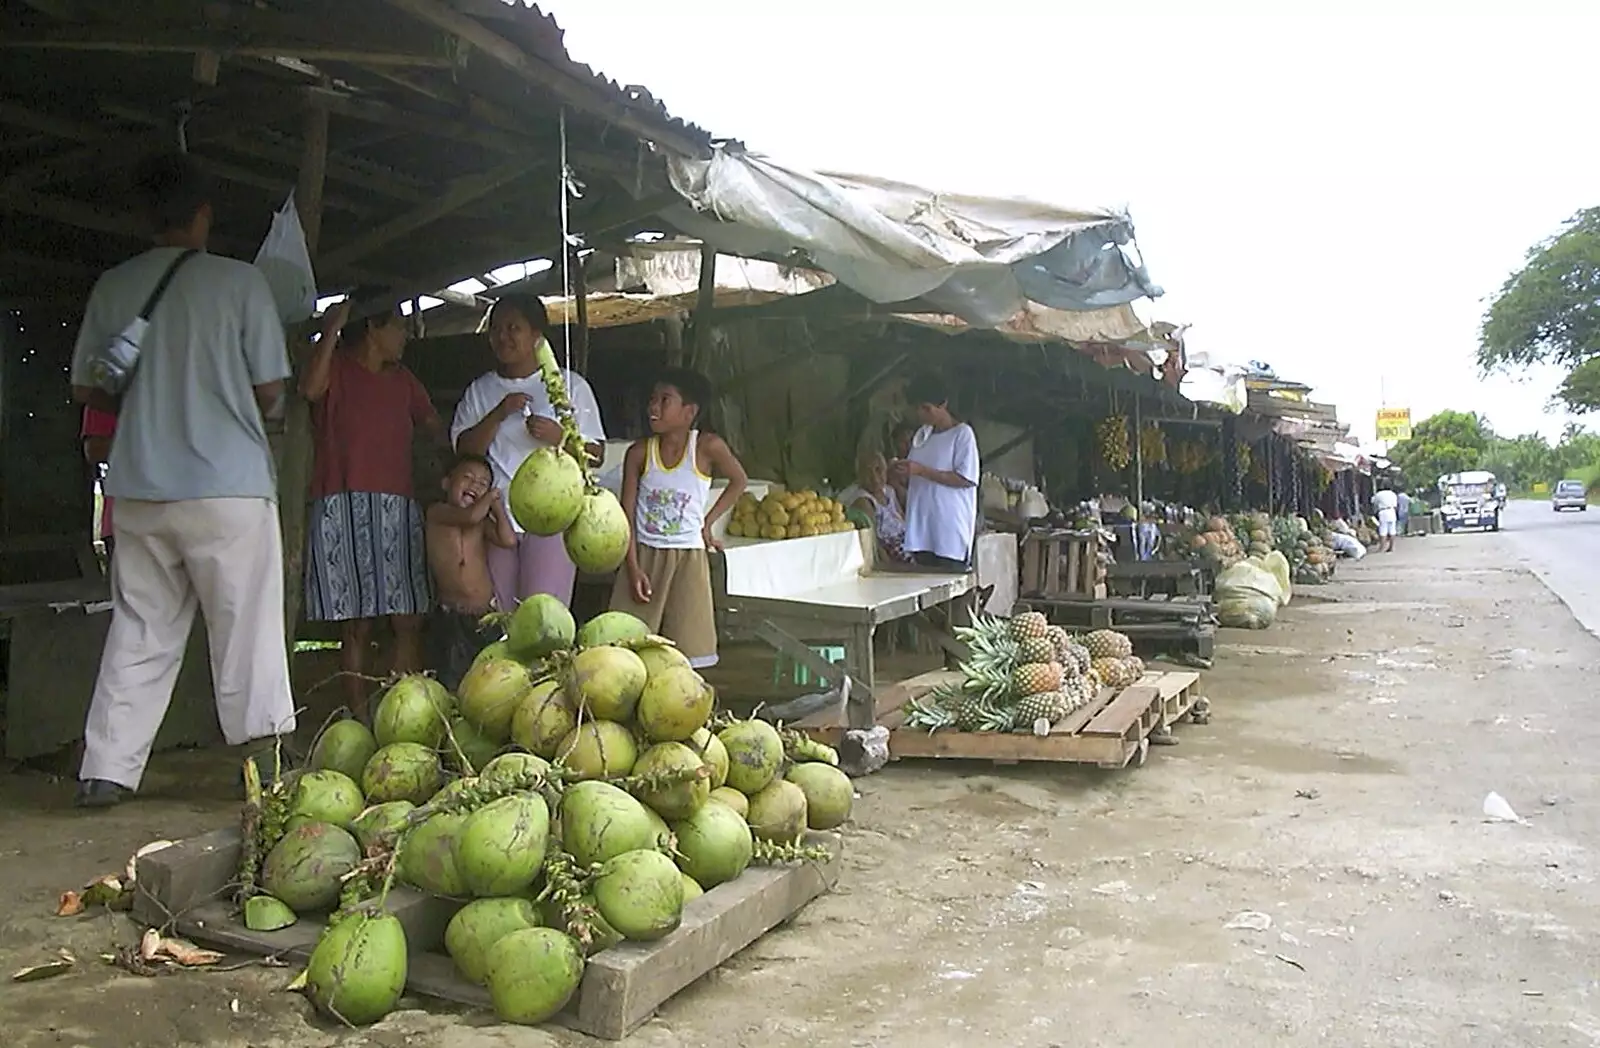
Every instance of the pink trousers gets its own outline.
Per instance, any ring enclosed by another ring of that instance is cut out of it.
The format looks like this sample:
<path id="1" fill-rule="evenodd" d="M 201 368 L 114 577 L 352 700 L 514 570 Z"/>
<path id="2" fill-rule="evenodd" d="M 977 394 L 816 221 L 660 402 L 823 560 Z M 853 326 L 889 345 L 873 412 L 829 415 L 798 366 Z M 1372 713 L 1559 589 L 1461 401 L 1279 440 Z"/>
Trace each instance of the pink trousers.
<path id="1" fill-rule="evenodd" d="M 522 600 L 536 593 L 549 593 L 570 607 L 575 584 L 576 568 L 569 558 L 561 535 L 544 537 L 521 533 L 517 546 L 509 549 L 491 545 L 488 550 L 488 565 L 498 606 L 505 611 L 513 611 Z"/>

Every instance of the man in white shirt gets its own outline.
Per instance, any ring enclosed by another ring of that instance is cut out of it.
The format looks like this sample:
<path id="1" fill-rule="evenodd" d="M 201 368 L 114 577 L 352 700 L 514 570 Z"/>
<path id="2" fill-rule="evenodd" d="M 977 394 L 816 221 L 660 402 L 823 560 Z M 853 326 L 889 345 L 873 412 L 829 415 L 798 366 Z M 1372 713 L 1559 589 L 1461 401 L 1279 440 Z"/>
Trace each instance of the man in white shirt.
<path id="1" fill-rule="evenodd" d="M 212 221 L 210 186 L 188 157 L 173 155 L 151 159 L 137 173 L 134 184 L 151 217 L 157 246 L 103 274 L 90 295 L 70 367 L 73 399 L 118 412 L 104 492 L 117 500 L 117 550 L 110 569 L 113 612 L 86 727 L 78 804 L 108 807 L 138 788 L 179 671 L 197 607 L 206 619 L 219 724 L 229 745 L 239 745 L 293 731 L 295 724 L 285 641 L 282 556 L 275 471 L 262 417 L 281 408 L 284 381 L 290 373 L 285 336 L 268 282 L 254 265 L 205 253 Z M 135 369 L 118 402 L 94 385 L 94 364 L 104 348 L 135 319 L 165 277 L 166 289 L 150 312 Z"/>
<path id="2" fill-rule="evenodd" d="M 1378 531 L 1383 552 L 1393 552 L 1397 527 L 1398 505 L 1398 497 L 1385 480 L 1380 489 L 1372 497 L 1372 506 L 1378 520 Z"/>

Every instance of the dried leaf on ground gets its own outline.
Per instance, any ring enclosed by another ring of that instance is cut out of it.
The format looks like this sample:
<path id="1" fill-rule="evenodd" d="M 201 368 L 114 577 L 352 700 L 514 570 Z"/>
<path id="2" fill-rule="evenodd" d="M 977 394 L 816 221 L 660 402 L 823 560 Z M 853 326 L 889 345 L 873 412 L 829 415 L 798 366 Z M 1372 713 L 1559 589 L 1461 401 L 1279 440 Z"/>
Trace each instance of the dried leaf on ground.
<path id="1" fill-rule="evenodd" d="M 12 973 L 11 982 L 34 982 L 64 974 L 74 967 L 74 961 L 62 959 L 22 968 Z"/>
<path id="2" fill-rule="evenodd" d="M 222 953 L 201 948 L 183 939 L 167 937 L 162 939 L 160 947 L 162 953 L 184 967 L 199 967 L 216 963 L 225 957 Z"/>
<path id="3" fill-rule="evenodd" d="M 149 929 L 142 936 L 139 949 L 139 956 L 141 960 L 147 963 L 155 961 L 161 955 L 162 937 L 156 929 Z"/>
<path id="4" fill-rule="evenodd" d="M 70 917 L 82 914 L 86 908 L 81 896 L 78 892 L 68 891 L 60 894 L 55 914 L 58 917 Z"/>

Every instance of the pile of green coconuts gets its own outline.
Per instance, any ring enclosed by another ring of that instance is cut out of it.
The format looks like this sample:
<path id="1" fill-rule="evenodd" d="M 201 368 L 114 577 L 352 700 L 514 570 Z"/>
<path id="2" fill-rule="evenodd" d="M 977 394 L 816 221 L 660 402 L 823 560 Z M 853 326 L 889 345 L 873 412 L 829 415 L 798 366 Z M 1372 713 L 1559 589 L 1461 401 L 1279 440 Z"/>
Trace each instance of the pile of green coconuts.
<path id="1" fill-rule="evenodd" d="M 373 1023 L 395 1008 L 407 980 L 405 929 L 384 903 L 396 883 L 464 903 L 449 923 L 444 945 L 463 978 L 486 988 L 501 1021 L 535 1025 L 559 1013 L 579 986 L 587 957 L 622 941 L 654 941 L 677 929 L 686 903 L 740 876 L 750 864 L 827 860 L 826 850 L 802 843 L 807 830 L 831 830 L 849 819 L 854 789 L 830 747 L 759 720 L 736 720 L 716 712 L 714 692 L 678 650 L 631 615 L 609 611 L 577 629 L 571 614 L 554 598 L 535 595 L 505 620 L 506 638 L 486 648 L 453 695 L 430 676 L 407 675 L 390 686 L 376 707 L 372 731 L 354 719 L 333 722 L 320 734 L 305 769 L 280 776 L 267 788 L 256 765 L 247 763 L 240 901 L 245 925 L 262 932 L 284 928 L 303 916 L 328 916 L 304 975 L 304 988 L 321 1011 L 349 1025 Z"/>

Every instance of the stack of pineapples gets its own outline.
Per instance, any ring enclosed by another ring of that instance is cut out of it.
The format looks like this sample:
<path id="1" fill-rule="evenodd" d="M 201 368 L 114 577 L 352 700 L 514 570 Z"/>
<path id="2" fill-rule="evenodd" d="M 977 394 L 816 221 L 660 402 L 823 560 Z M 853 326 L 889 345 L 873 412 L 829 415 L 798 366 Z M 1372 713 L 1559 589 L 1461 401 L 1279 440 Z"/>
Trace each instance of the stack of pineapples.
<path id="1" fill-rule="evenodd" d="M 1049 731 L 1047 727 L 1092 701 L 1102 686 L 1125 687 L 1143 676 L 1143 662 L 1133 656 L 1129 637 L 1110 630 L 1098 630 L 1077 639 L 1036 612 L 1027 612 L 1009 619 L 979 616 L 973 626 L 956 630 L 969 649 L 971 658 L 961 664 L 962 680 L 937 689 L 906 707 L 905 726 L 930 730 L 945 728 L 966 732 Z"/>

